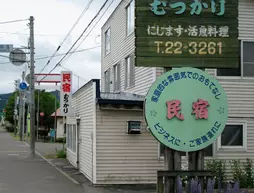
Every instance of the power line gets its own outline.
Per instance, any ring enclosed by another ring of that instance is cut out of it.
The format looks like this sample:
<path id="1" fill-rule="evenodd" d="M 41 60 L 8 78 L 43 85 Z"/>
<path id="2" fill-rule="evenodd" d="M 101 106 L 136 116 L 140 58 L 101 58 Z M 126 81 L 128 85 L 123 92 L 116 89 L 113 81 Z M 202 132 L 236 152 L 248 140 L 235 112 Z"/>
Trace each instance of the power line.
<path id="1" fill-rule="evenodd" d="M 55 36 L 59 36 L 57 37 L 64 36 L 66 35 L 62 34 L 35 34 L 35 36 L 53 36 L 51 37 Z M 28 36 L 30 34 L 27 33 L 23 33 L 15 32 L 11 33 L 13 32 L 0 32 L 2 34 L 15 34 Z"/>
<path id="2" fill-rule="evenodd" d="M 18 32 L 12 32 L 8 33 L 5 35 L 0 37 L 0 39 L 6 37 L 10 35 L 16 34 L 21 31 L 24 31 L 30 28 L 25 28 L 25 29 L 17 31 Z"/>
<path id="3" fill-rule="evenodd" d="M 78 53 L 81 52 L 87 51 L 101 47 L 101 45 L 97 46 L 89 48 L 82 49 L 75 51 L 69 52 L 68 54 Z M 34 59 L 36 60 L 41 60 L 46 59 L 52 57 L 50 56 L 43 56 L 45 57 L 40 57 Z M 59 54 L 56 54 L 54 57 L 62 56 L 66 54 L 67 53 L 63 53 Z M 3 62 L 5 63 L 0 63 L 0 65 L 5 64 L 9 64 L 12 62 Z M 8 58 L 9 60 L 9 57 L 4 55 L 0 55 L 0 57 Z M 29 62 L 28 60 L 27 62 Z"/>
<path id="4" fill-rule="evenodd" d="M 16 20 L 8 21 L 0 22 L 0 24 L 6 24 L 18 22 L 25 21 L 29 20 L 27 19 L 19 19 L 21 20 Z"/>
<path id="5" fill-rule="evenodd" d="M 77 43 L 82 37 L 85 32 L 86 32 L 89 27 L 98 16 L 105 6 L 109 0 L 106 0 L 103 5 L 102 5 L 100 9 L 93 18 L 88 25 L 81 34 L 71 47 L 60 61 L 56 63 L 56 65 L 51 69 L 49 73 L 44 76 L 40 81 L 41 81 L 48 75 L 57 68 L 57 66 L 61 65 L 61 63 L 64 59 L 69 53 L 71 50 Z"/>
<path id="6" fill-rule="evenodd" d="M 88 80 L 80 76 L 72 70 L 68 68 L 63 66 L 58 66 L 68 71 L 72 71 L 73 75 L 82 79 L 86 81 Z"/>
<path id="7" fill-rule="evenodd" d="M 85 37 L 80 43 L 74 50 L 75 52 L 77 50 L 86 39 L 93 30 L 95 27 L 99 22 L 105 14 L 114 1 L 115 0 L 112 0 L 108 7 L 107 7 L 103 13 L 92 28 L 91 29 Z M 71 55 L 71 54 L 66 57 L 68 58 L 65 58 L 65 62 Z"/>
<path id="8" fill-rule="evenodd" d="M 41 71 L 40 73 L 43 72 L 44 69 L 48 66 L 51 61 L 51 60 L 59 50 L 63 44 L 69 36 L 80 20 L 88 9 L 93 1 L 94 0 L 90 0 L 87 5 L 82 12 L 74 24 L 71 28 L 68 33 L 65 37 L 62 42 L 57 48 L 53 55 L 52 56 L 44 66 Z"/>

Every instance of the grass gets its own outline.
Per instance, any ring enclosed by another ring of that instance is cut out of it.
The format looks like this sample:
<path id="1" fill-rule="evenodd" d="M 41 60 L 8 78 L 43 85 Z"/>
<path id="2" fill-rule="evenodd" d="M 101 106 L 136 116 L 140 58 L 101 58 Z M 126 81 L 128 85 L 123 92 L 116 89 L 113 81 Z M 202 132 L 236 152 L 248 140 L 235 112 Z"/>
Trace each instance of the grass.
<path id="1" fill-rule="evenodd" d="M 19 135 L 18 133 L 15 137 L 14 134 L 15 133 L 10 133 L 11 136 L 17 141 L 21 140 L 20 139 Z M 24 135 L 25 140 L 26 139 L 26 135 Z M 28 137 L 28 142 L 30 139 L 30 137 Z"/>
<path id="2" fill-rule="evenodd" d="M 58 157 L 55 155 L 45 155 L 43 156 L 47 159 L 51 159 L 56 158 Z"/>
<path id="3" fill-rule="evenodd" d="M 19 135 L 14 136 L 14 133 L 10 133 L 10 134 L 15 140 L 19 140 L 19 138 L 20 140 Z"/>

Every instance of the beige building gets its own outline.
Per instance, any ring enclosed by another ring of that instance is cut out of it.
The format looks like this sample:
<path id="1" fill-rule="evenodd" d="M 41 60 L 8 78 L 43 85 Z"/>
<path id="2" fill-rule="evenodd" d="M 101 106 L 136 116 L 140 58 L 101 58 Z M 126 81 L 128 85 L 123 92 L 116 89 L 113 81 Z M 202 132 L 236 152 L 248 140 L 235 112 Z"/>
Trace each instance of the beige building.
<path id="1" fill-rule="evenodd" d="M 64 131 L 63 116 L 60 115 L 60 109 L 57 109 L 56 113 L 56 121 L 57 125 L 56 132 L 56 136 L 57 140 L 59 138 L 64 138 L 65 136 Z M 51 116 L 52 120 L 53 119 L 55 118 L 55 111 Z"/>
<path id="2" fill-rule="evenodd" d="M 74 93 L 73 98 L 75 116 L 67 118 L 67 159 L 75 166 L 94 184 L 137 184 L 156 183 L 156 171 L 163 168 L 163 148 L 148 131 L 143 115 L 143 99 L 152 83 L 164 72 L 162 68 L 147 68 L 134 66 L 134 0 L 122 0 L 102 28 L 101 73 L 101 89 L 99 80 L 92 80 Z M 250 0 L 240 0 L 239 5 L 239 41 L 241 41 L 241 63 L 239 69 L 231 70 L 227 69 L 221 70 L 212 69 L 206 70 L 218 79 L 227 93 L 229 104 L 229 118 L 228 123 L 221 137 L 212 145 L 205 149 L 207 158 L 214 158 L 231 160 L 236 159 L 254 158 L 254 145 L 253 141 L 254 131 L 254 20 L 254 2 Z M 183 164 L 185 164 L 187 154 L 183 153 Z"/>

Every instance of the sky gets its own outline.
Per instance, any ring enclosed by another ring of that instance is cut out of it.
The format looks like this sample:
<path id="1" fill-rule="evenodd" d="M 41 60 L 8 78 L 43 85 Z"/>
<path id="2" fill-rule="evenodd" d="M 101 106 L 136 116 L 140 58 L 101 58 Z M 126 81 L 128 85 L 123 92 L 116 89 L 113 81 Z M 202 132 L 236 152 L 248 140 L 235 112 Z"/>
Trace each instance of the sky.
<path id="1" fill-rule="evenodd" d="M 20 48 L 28 45 L 29 31 L 28 20 L 11 23 L 1 23 L 8 21 L 28 19 L 30 16 L 34 16 L 35 50 L 35 73 L 48 73 L 64 55 L 54 57 L 42 72 L 41 71 L 50 58 L 42 59 L 36 59 L 41 57 L 52 56 L 58 47 L 62 42 L 81 14 L 87 6 L 90 0 L 10 0 L 1 2 L 0 33 L 0 44 L 13 44 L 14 48 Z M 74 53 L 60 64 L 64 67 L 58 67 L 51 73 L 60 73 L 64 70 L 70 70 L 74 73 L 73 80 L 74 91 L 90 80 L 96 78 L 100 79 L 101 75 L 100 71 L 101 33 L 101 28 L 121 0 L 109 0 L 105 7 L 101 13 L 84 34 L 71 51 L 76 50 L 86 50 L 81 52 Z M 29 70 L 26 63 L 20 66 L 15 66 L 9 62 L 9 53 L 0 53 L 0 77 L 2 77 L 0 84 L 0 93 L 8 93 L 14 91 L 14 80 L 21 79 L 22 70 L 29 75 Z M 89 23 L 99 10 L 106 0 L 93 0 L 89 7 L 74 29 L 65 41 L 57 53 L 58 54 L 66 53 L 85 29 Z M 45 85 L 51 87 L 53 83 Z"/>

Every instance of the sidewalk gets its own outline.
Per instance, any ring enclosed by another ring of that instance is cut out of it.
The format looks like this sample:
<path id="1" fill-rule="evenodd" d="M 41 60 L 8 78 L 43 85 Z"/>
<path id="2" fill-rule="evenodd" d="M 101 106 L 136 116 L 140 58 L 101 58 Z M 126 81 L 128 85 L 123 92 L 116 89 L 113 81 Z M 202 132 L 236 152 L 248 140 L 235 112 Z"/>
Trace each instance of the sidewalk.
<path id="1" fill-rule="evenodd" d="M 75 168 L 70 164 L 68 160 L 64 159 L 48 159 L 55 167 L 64 172 L 78 183 L 82 185 L 85 191 L 85 193 L 155 193 L 156 189 L 155 185 L 120 185 L 100 186 L 93 186 L 91 182 L 82 174 Z"/>
<path id="2" fill-rule="evenodd" d="M 50 156 L 44 156 L 46 155 L 53 155 L 56 153 L 54 148 L 61 149 L 63 144 L 53 143 L 36 143 L 36 151 L 40 154 L 45 157 L 49 164 L 56 168 L 59 172 L 66 176 L 71 181 L 75 184 L 79 184 L 83 186 L 84 190 L 85 193 L 155 193 L 156 191 L 155 184 L 154 186 L 148 185 L 143 186 L 141 185 L 117 185 L 96 187 L 92 185 L 90 181 L 82 174 L 80 173 L 78 169 L 74 168 L 69 162 L 67 159 L 57 158 L 51 158 L 54 157 L 49 158 L 46 158 Z"/>
<path id="3" fill-rule="evenodd" d="M 29 157 L 29 149 L 24 143 L 19 141 L 15 141 L 10 135 L 10 134 L 1 129 L 0 130 L 0 193 L 18 193 L 22 192 L 29 193 L 43 193 L 47 192 L 54 193 L 68 193 L 72 192 L 79 193 L 84 193 L 84 190 L 82 186 L 73 183 L 53 167 L 46 162 L 45 160 L 38 156 L 33 159 Z"/>

